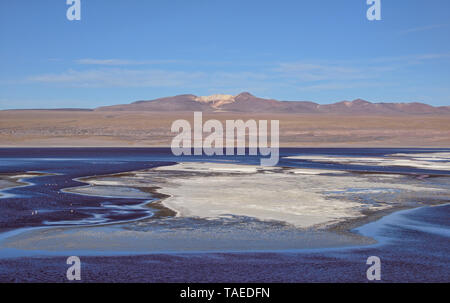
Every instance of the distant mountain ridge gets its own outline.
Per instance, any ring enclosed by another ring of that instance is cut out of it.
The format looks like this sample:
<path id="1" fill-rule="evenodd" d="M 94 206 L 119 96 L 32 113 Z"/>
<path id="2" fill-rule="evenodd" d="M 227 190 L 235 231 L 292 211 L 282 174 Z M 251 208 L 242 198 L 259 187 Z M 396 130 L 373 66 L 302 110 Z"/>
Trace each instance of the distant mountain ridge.
<path id="1" fill-rule="evenodd" d="M 257 97 L 247 92 L 244 92 L 235 96 L 220 94 L 208 96 L 197 96 L 189 94 L 162 98 L 146 101 L 137 101 L 130 104 L 107 106 L 97 108 L 93 111 L 157 111 L 176 111 L 231 112 L 246 113 L 269 113 L 326 114 L 356 114 L 360 115 L 385 114 L 411 114 L 415 115 L 419 114 L 450 114 L 450 106 L 435 107 L 424 103 L 372 103 L 366 100 L 358 99 L 351 101 L 343 101 L 331 104 L 319 104 L 309 101 L 280 101 L 273 99 L 266 99 Z"/>

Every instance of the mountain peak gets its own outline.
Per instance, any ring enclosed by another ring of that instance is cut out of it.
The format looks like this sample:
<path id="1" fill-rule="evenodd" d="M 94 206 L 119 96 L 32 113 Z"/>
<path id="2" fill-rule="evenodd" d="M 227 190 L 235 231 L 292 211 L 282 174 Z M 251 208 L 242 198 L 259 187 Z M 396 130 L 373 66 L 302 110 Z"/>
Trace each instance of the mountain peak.
<path id="1" fill-rule="evenodd" d="M 209 104 L 214 108 L 218 108 L 225 104 L 234 103 L 236 98 L 232 95 L 220 94 L 213 94 L 215 95 L 203 96 L 199 96 L 194 98 L 194 102 L 195 101 L 202 103 Z"/>
<path id="2" fill-rule="evenodd" d="M 359 98 L 354 100 L 351 102 L 354 104 L 373 104 L 370 102 Z"/>
<path id="3" fill-rule="evenodd" d="M 239 94 L 235 97 L 237 98 L 238 97 L 253 97 L 255 96 L 248 92 L 243 92 Z"/>
<path id="4" fill-rule="evenodd" d="M 450 107 L 434 107 L 430 105 L 419 103 L 374 103 L 361 99 L 356 99 L 352 101 L 343 101 L 331 104 L 324 104 L 320 105 L 316 103 L 303 101 L 278 101 L 274 99 L 268 99 L 256 97 L 248 92 L 243 92 L 235 96 L 227 94 L 215 94 L 207 96 L 181 95 L 146 101 L 138 101 L 130 104 L 102 107 L 95 110 L 122 111 L 194 111 L 217 112 L 276 113 L 297 113 L 334 114 L 350 115 L 359 114 L 363 115 L 408 114 L 450 114 Z"/>

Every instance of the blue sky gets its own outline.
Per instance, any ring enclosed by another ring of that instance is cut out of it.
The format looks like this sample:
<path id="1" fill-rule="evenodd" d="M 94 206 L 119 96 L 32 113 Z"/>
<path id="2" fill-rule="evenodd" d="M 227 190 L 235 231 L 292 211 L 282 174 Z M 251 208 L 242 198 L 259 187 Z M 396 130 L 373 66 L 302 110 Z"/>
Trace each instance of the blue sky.
<path id="1" fill-rule="evenodd" d="M 276 0 L 188 0 L 81 0 L 81 21 L 68 21 L 66 17 L 66 0 L 1 0 L 0 5 L 0 109 L 19 108 L 93 107 L 188 93 L 206 95 L 218 93 L 237 94 L 246 90 L 258 96 L 286 100 L 307 100 L 324 103 L 361 98 L 376 102 L 423 102 L 435 105 L 450 105 L 450 0 L 382 0 L 382 20 L 369 22 L 366 18 L 367 0 Z"/>

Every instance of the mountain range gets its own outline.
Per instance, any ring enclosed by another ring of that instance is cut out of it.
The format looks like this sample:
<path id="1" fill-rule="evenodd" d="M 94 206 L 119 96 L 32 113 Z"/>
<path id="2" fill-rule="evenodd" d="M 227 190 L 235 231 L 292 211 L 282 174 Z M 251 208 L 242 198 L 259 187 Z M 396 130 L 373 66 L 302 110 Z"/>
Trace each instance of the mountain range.
<path id="1" fill-rule="evenodd" d="M 90 109 L 62 108 L 51 110 L 0 110 L 0 147 L 169 147 L 175 134 L 171 132 L 173 122 L 180 119 L 192 121 L 194 111 L 203 111 L 205 119 L 215 119 L 222 122 L 239 119 L 276 120 L 280 121 L 280 145 L 286 147 L 450 147 L 450 110 L 449 106 L 435 107 L 420 103 L 373 103 L 363 100 L 345 101 L 324 105 L 306 101 L 281 101 L 256 97 L 247 92 L 235 95 L 216 95 L 206 96 L 182 95 L 146 101 L 139 101 L 128 104 L 101 107 Z"/>
<path id="2" fill-rule="evenodd" d="M 262 113 L 282 113 L 305 114 L 340 114 L 377 115 L 384 114 L 393 115 L 398 114 L 409 115 L 432 114 L 450 114 L 450 106 L 435 107 L 427 104 L 415 102 L 413 103 L 373 103 L 362 99 L 358 99 L 351 101 L 343 101 L 331 104 L 320 104 L 309 101 L 280 101 L 272 99 L 259 98 L 247 92 L 244 92 L 235 96 L 222 94 L 207 96 L 197 96 L 189 94 L 144 101 L 137 101 L 130 104 L 115 105 L 96 108 L 94 111 L 150 111 L 154 112 L 163 111 L 177 111 L 184 112 L 188 111 L 217 112 Z"/>

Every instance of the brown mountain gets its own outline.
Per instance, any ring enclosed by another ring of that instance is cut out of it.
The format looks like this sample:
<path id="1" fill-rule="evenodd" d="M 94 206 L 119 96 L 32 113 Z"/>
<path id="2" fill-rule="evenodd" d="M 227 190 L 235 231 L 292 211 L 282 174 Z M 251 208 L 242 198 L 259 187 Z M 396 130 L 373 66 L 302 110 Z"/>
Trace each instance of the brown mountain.
<path id="1" fill-rule="evenodd" d="M 130 104 L 109 106 L 101 107 L 94 110 L 98 111 L 208 111 L 213 109 L 207 104 L 195 101 L 196 96 L 192 95 L 177 95 L 179 96 L 161 98 L 149 101 L 137 101 Z"/>
<path id="2" fill-rule="evenodd" d="M 272 99 L 266 99 L 257 97 L 247 92 L 235 96 L 227 95 L 197 96 L 193 95 L 182 95 L 162 98 L 146 101 L 138 101 L 130 104 L 109 106 L 98 108 L 94 111 L 160 111 L 164 112 L 171 111 L 189 112 L 192 111 L 215 112 L 263 113 L 283 113 L 306 114 L 347 114 L 367 115 L 396 114 L 410 115 L 433 114 L 450 114 L 450 106 L 435 107 L 421 103 L 372 103 L 361 99 L 357 99 L 353 101 L 343 101 L 332 104 L 323 105 L 308 101 L 280 101 Z"/>

